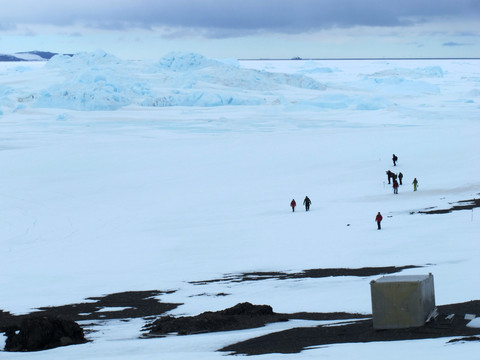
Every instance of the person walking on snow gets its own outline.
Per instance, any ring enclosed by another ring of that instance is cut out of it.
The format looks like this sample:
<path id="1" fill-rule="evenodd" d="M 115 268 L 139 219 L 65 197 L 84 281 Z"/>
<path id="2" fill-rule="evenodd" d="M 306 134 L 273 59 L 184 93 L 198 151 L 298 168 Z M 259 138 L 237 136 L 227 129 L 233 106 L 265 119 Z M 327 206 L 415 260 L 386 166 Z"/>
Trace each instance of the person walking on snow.
<path id="1" fill-rule="evenodd" d="M 391 178 L 392 180 L 394 173 L 389 170 L 387 171 L 386 172 L 388 180 L 388 184 L 391 184 Z"/>
<path id="2" fill-rule="evenodd" d="M 293 198 L 290 204 L 290 205 L 292 208 L 292 212 L 293 212 L 295 211 L 296 203 L 294 199 Z"/>
<path id="3" fill-rule="evenodd" d="M 418 181 L 415 177 L 412 183 L 414 186 L 414 191 L 417 191 L 418 183 Z"/>
<path id="4" fill-rule="evenodd" d="M 398 189 L 399 185 L 396 179 L 394 179 L 393 182 L 393 190 L 394 194 L 398 194 Z"/>
<path id="5" fill-rule="evenodd" d="M 306 196 L 303 202 L 303 205 L 305 205 L 306 212 L 307 210 L 308 212 L 310 207 L 311 201 L 308 197 L 309 196 Z"/>
<path id="6" fill-rule="evenodd" d="M 380 230 L 381 228 L 381 222 L 383 218 L 380 212 L 378 212 L 378 214 L 376 216 L 375 221 L 377 222 L 377 226 L 378 228 L 376 229 Z"/>
<path id="7" fill-rule="evenodd" d="M 403 175 L 400 171 L 398 175 L 399 183 L 401 186 L 402 184 Z"/>
<path id="8" fill-rule="evenodd" d="M 396 166 L 396 161 L 397 163 L 398 158 L 394 153 L 392 157 L 393 165 Z"/>

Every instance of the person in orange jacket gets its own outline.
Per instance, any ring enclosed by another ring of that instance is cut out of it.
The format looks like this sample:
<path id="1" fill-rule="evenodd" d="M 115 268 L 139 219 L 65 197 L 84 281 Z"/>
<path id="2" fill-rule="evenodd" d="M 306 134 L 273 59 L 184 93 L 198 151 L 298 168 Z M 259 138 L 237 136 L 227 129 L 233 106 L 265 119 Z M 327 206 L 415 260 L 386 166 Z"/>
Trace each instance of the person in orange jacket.
<path id="1" fill-rule="evenodd" d="M 378 212 L 378 214 L 376 216 L 375 220 L 377 223 L 378 230 L 382 229 L 381 228 L 381 222 L 383 219 L 383 218 L 380 212 Z"/>
<path id="2" fill-rule="evenodd" d="M 290 204 L 290 205 L 292 208 L 292 212 L 293 212 L 295 211 L 296 203 L 294 199 L 293 198 Z"/>

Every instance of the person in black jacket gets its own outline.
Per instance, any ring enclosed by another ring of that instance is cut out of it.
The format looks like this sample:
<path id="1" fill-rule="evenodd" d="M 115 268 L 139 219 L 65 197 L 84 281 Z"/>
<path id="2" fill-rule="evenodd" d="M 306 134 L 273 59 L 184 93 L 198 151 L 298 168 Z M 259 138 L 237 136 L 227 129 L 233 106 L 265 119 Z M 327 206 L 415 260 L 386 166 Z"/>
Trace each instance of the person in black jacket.
<path id="1" fill-rule="evenodd" d="M 303 202 L 303 205 L 305 205 L 306 212 L 307 210 L 308 212 L 311 204 L 311 200 L 307 197 L 309 196 L 306 196 Z"/>
<path id="2" fill-rule="evenodd" d="M 388 184 L 391 184 L 391 179 L 393 178 L 394 174 L 392 171 L 389 170 L 387 171 L 386 172 L 388 180 Z"/>
<path id="3" fill-rule="evenodd" d="M 392 157 L 393 165 L 396 166 L 396 162 L 398 161 L 398 158 L 394 153 Z"/>

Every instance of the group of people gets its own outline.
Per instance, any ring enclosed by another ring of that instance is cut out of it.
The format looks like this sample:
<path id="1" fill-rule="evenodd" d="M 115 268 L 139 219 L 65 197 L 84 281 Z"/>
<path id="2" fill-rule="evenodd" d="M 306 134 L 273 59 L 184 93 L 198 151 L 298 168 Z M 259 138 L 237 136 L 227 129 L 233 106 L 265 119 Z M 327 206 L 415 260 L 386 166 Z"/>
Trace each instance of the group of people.
<path id="1" fill-rule="evenodd" d="M 398 175 L 389 170 L 386 172 L 388 179 L 388 184 L 391 184 L 391 180 L 393 180 L 393 188 L 394 194 L 398 194 L 398 189 L 399 185 L 403 185 L 402 184 L 403 175 L 400 171 Z M 398 177 L 398 182 L 397 180 Z"/>
<path id="2" fill-rule="evenodd" d="M 393 188 L 394 194 L 398 194 L 398 189 L 399 185 L 402 185 L 403 175 L 400 171 L 398 175 L 389 170 L 386 172 L 388 179 L 388 184 L 391 184 L 391 181 L 393 181 Z M 383 217 L 379 211 L 375 218 L 377 225 L 378 230 L 382 229 L 381 228 L 381 222 L 383 219 Z M 306 211 L 309 211 L 311 203 L 311 201 L 307 195 L 303 202 Z M 296 203 L 295 199 L 292 199 L 290 205 L 293 213 L 295 211 Z M 415 177 L 412 183 L 414 187 L 414 191 L 417 191 L 418 185 L 418 181 Z M 394 153 L 392 159 L 394 167 L 396 165 L 397 160 L 398 162 L 398 158 Z"/>
<path id="3" fill-rule="evenodd" d="M 386 172 L 388 179 L 388 184 L 391 184 L 391 179 L 393 182 L 393 186 L 392 184 L 394 194 L 398 194 L 398 191 L 399 185 L 402 185 L 403 174 L 399 171 L 398 175 L 389 170 Z M 383 219 L 383 217 L 380 212 L 378 212 L 375 218 L 377 225 L 378 230 L 382 229 L 381 228 L 381 222 Z M 418 185 L 418 181 L 415 177 L 412 183 L 414 188 L 414 191 L 417 191 Z M 394 153 L 392 157 L 393 165 L 394 166 L 396 166 L 396 162 L 398 161 L 398 158 Z M 397 180 L 398 177 L 398 182 Z"/>
<path id="4" fill-rule="evenodd" d="M 391 184 L 391 180 L 395 181 L 394 182 L 398 179 L 400 183 L 401 186 L 402 184 L 403 175 L 400 171 L 398 174 L 398 175 L 389 170 L 387 171 L 386 172 L 388 180 L 388 184 Z"/>
<path id="5" fill-rule="evenodd" d="M 308 196 L 306 196 L 303 202 L 304 207 L 305 205 L 305 210 L 308 211 L 309 211 L 311 203 L 311 201 Z M 294 200 L 293 198 L 290 204 L 291 208 L 292 208 L 292 212 L 296 211 L 295 210 L 296 204 L 295 198 Z"/>
<path id="6" fill-rule="evenodd" d="M 391 184 L 391 180 L 393 182 L 393 186 L 392 184 L 394 194 L 398 194 L 398 191 L 399 185 L 402 185 L 403 175 L 400 171 L 397 176 L 397 174 L 392 172 L 393 171 L 387 170 L 389 171 L 386 171 L 388 182 L 388 184 Z M 418 185 L 418 181 L 415 177 L 412 183 L 414 187 L 414 191 L 417 191 Z M 398 158 L 394 153 L 392 159 L 394 166 L 396 166 L 396 162 L 398 161 Z M 398 177 L 398 182 L 397 180 Z"/>

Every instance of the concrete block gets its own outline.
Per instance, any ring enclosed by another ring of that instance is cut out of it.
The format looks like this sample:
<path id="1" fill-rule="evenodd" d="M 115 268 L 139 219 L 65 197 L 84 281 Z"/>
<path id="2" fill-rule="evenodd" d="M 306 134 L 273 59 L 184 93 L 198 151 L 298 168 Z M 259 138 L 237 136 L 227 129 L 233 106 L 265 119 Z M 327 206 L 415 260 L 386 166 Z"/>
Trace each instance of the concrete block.
<path id="1" fill-rule="evenodd" d="M 372 312 L 373 316 L 373 327 L 376 329 L 391 329 L 415 327 L 423 326 L 428 318 L 435 309 L 435 302 L 433 274 L 423 275 L 385 276 L 370 283 L 371 287 Z"/>

